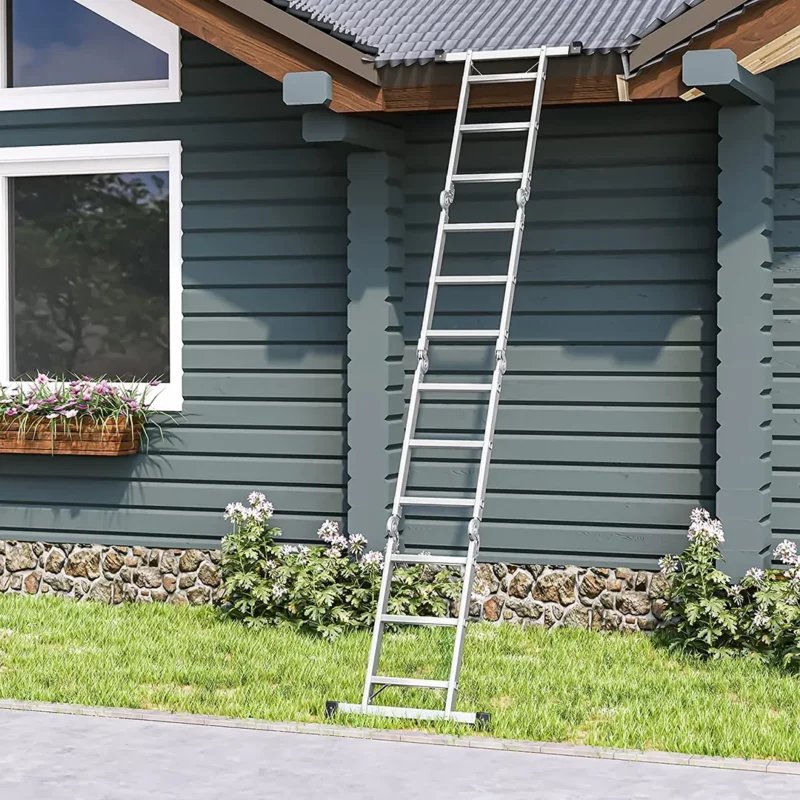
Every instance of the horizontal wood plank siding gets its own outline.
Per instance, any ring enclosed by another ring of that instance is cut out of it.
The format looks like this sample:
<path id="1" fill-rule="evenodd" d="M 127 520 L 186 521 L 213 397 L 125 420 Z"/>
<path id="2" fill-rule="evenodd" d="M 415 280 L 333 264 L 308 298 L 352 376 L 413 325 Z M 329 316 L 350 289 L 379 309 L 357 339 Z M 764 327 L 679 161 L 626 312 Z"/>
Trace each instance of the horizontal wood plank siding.
<path id="1" fill-rule="evenodd" d="M 0 119 L 0 146 L 178 139 L 183 143 L 184 366 L 185 420 L 166 429 L 164 442 L 153 433 L 148 454 L 129 458 L 105 459 L 66 457 L 0 456 L 0 538 L 143 545 L 216 547 L 227 529 L 220 509 L 254 489 L 264 489 L 278 510 L 277 520 L 288 541 L 312 539 L 322 518 L 342 518 L 345 512 L 346 224 L 346 178 L 343 154 L 303 142 L 299 112 L 282 104 L 280 85 L 198 40 L 183 39 L 183 96 L 181 104 L 58 111 L 4 113 Z"/>
<path id="2" fill-rule="evenodd" d="M 800 543 L 800 87 L 800 64 L 794 63 L 783 66 L 772 72 L 776 86 L 775 131 L 774 267 L 773 388 L 773 496 L 772 527 L 774 544 L 788 537 Z"/>
<path id="3" fill-rule="evenodd" d="M 715 489 L 716 115 L 710 103 L 666 107 L 547 109 L 543 115 L 508 353 L 509 369 L 502 394 L 482 539 L 482 558 L 559 563 L 653 565 L 660 554 L 683 549 L 688 513 L 697 504 L 713 509 Z M 408 127 L 406 198 L 406 385 L 412 373 L 452 121 L 449 116 L 415 117 Z M 475 453 L 427 450 L 411 468 L 410 493 L 468 494 L 478 477 Z M 435 328 L 491 328 L 497 325 L 503 287 L 442 287 Z M 444 274 L 505 273 L 510 234 L 453 234 L 448 238 Z M 482 430 L 485 404 L 464 396 L 426 400 L 420 415 L 420 438 L 469 438 Z M 430 377 L 458 381 L 478 380 L 493 363 L 493 344 L 432 345 Z M 458 185 L 450 221 L 512 221 L 515 205 L 510 188 Z M 493 140 L 483 136 L 464 140 L 461 173 L 518 171 L 522 152 L 511 137 Z M 464 540 L 466 526 L 453 523 L 453 514 L 414 510 L 405 526 L 407 545 L 448 550 Z M 484 113 L 472 121 L 512 119 Z"/>

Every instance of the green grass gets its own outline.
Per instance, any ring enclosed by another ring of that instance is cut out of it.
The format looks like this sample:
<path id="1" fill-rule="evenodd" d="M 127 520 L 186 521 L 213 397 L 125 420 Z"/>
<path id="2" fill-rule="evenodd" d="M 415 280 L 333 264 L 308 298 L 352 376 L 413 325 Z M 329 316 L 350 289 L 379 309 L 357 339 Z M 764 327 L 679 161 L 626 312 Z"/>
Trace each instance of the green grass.
<path id="1" fill-rule="evenodd" d="M 358 702 L 369 643 L 367 633 L 352 634 L 331 643 L 287 630 L 251 630 L 220 620 L 212 610 L 153 605 L 107 606 L 54 599 L 1 596 L 0 601 L 0 694 L 3 698 L 176 711 L 288 721 L 320 721 L 326 699 Z M 468 632 L 459 708 L 492 712 L 491 736 L 716 755 L 800 760 L 800 679 L 742 660 L 705 664 L 671 655 L 652 638 L 564 630 L 554 631 L 475 625 Z M 430 677 L 445 676 L 449 657 L 449 629 L 387 635 L 384 671 Z M 434 707 L 438 692 L 409 691 L 406 703 Z M 442 723 L 424 729 L 471 734 L 473 730 Z M 386 690 L 380 698 L 388 704 L 402 702 L 401 689 Z M 367 725 L 409 727 L 409 723 L 369 718 Z"/>

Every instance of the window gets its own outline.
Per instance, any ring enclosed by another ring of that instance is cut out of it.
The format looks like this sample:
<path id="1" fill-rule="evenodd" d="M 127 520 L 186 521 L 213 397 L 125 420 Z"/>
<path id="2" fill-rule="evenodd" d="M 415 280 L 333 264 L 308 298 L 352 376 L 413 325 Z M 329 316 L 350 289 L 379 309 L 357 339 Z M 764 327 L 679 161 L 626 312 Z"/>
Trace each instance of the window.
<path id="1" fill-rule="evenodd" d="M 0 0 L 0 110 L 16 110 L 168 102 L 177 102 L 180 98 L 179 28 L 129 0 Z"/>
<path id="2" fill-rule="evenodd" d="M 0 384 L 31 380 L 36 374 L 104 376 L 126 382 L 145 377 L 163 380 L 157 402 L 160 410 L 182 410 L 180 143 L 174 142 L 38 147 L 0 148 L 0 227 Z"/>

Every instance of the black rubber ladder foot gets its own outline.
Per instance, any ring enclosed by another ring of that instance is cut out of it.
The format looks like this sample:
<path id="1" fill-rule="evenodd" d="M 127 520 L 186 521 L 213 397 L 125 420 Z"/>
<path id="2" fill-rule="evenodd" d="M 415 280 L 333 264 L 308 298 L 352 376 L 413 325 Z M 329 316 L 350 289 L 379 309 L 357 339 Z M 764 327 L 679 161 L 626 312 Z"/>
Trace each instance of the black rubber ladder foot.
<path id="1" fill-rule="evenodd" d="M 325 711 L 324 716 L 327 721 L 334 718 L 338 712 L 339 703 L 336 701 L 326 701 L 325 706 Z"/>
<path id="2" fill-rule="evenodd" d="M 476 715 L 475 728 L 478 730 L 486 730 L 490 727 L 491 721 L 491 714 L 488 712 L 477 712 Z"/>

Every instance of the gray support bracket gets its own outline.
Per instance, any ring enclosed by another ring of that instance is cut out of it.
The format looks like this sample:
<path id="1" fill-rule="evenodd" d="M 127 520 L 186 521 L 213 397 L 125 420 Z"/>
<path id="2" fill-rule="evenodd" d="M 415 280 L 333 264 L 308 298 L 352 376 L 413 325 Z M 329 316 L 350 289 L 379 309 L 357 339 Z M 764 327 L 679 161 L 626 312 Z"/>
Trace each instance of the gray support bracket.
<path id="1" fill-rule="evenodd" d="M 344 144 L 357 149 L 377 151 L 398 155 L 402 153 L 404 148 L 404 131 L 373 120 L 339 114 L 325 110 L 308 110 L 303 114 L 302 125 L 303 137 L 306 142 L 313 143 L 327 142 Z"/>
<path id="2" fill-rule="evenodd" d="M 329 73 L 322 71 L 287 73 L 282 84 L 283 98 L 284 103 L 289 106 L 329 106 L 333 98 L 333 85 L 332 78 Z"/>
<path id="3" fill-rule="evenodd" d="M 741 105 L 760 105 L 772 108 L 774 101 L 774 89 L 772 81 L 766 77 L 753 74 L 738 64 L 736 54 L 727 48 L 718 50 L 697 50 L 687 52 L 683 58 L 683 79 L 687 86 L 701 90 L 712 100 L 722 106 Z"/>
<path id="4" fill-rule="evenodd" d="M 684 55 L 684 81 L 703 90 L 719 104 L 718 188 L 717 359 L 717 485 L 716 512 L 724 525 L 726 540 L 722 548 L 727 570 L 737 579 L 749 568 L 769 566 L 772 546 L 772 366 L 773 286 L 772 263 L 774 128 L 772 105 L 774 93 L 770 79 L 752 75 L 738 65 L 731 51 L 695 52 Z"/>

